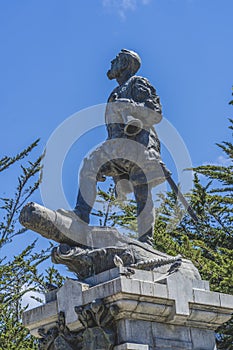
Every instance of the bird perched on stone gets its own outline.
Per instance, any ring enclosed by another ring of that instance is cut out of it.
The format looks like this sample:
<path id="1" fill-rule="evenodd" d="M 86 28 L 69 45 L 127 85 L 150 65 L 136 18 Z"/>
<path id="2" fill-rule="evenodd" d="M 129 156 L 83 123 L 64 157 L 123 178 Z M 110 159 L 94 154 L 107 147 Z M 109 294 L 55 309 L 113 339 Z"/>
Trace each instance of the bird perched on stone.
<path id="1" fill-rule="evenodd" d="M 170 267 L 167 272 L 169 274 L 176 272 L 177 272 L 180 267 L 182 263 L 182 258 L 178 258 Z"/>
<path id="2" fill-rule="evenodd" d="M 113 260 L 116 267 L 123 267 L 123 262 L 121 258 L 117 255 L 115 255 Z"/>
<path id="3" fill-rule="evenodd" d="M 130 278 L 134 273 L 135 275 L 135 270 L 129 267 L 127 267 L 124 271 L 119 274 L 125 276 L 128 278 Z"/>

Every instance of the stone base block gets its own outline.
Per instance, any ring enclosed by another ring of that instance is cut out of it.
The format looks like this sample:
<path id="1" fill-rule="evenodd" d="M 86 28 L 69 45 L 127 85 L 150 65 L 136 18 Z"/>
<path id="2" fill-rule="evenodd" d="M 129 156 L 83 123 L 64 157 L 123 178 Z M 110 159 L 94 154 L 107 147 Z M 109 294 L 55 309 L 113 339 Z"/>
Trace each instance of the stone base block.
<path id="1" fill-rule="evenodd" d="M 137 350 L 216 350 L 214 331 L 220 325 L 230 319 L 233 309 L 233 296 L 209 291 L 208 282 L 189 278 L 179 271 L 167 276 L 163 279 L 159 278 L 157 272 L 140 270 L 130 275 L 124 275 L 125 269 L 121 267 L 105 272 L 106 276 L 101 274 L 90 281 L 91 285 L 68 279 L 60 289 L 46 300 L 50 300 L 46 304 L 24 313 L 24 323 L 31 333 L 41 338 L 44 349 L 48 349 L 49 344 L 63 344 L 67 349 L 80 350 L 122 350 L 126 349 Z M 53 349 L 60 350 L 58 345 Z"/>
<path id="2" fill-rule="evenodd" d="M 118 337 L 119 342 L 126 339 L 130 342 L 130 341 L 138 343 L 146 340 L 146 342 L 148 349 L 165 350 L 171 349 L 176 350 L 214 350 L 215 348 L 215 338 L 213 330 L 188 327 L 184 325 L 184 326 L 161 323 L 139 320 L 120 320 L 117 325 Z M 138 349 L 137 347 L 132 349 Z"/>

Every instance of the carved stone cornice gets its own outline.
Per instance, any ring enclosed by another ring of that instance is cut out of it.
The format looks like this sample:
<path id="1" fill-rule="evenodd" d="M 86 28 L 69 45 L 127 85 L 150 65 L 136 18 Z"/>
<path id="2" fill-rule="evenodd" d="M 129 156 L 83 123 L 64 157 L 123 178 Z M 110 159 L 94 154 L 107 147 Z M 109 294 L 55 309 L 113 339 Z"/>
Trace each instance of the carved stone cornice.
<path id="1" fill-rule="evenodd" d="M 39 350 L 91 350 L 100 349 L 111 350 L 115 344 L 116 340 L 115 317 L 119 312 L 119 307 L 116 305 L 105 305 L 101 299 L 98 299 L 87 305 L 83 306 L 75 306 L 74 308 L 79 320 L 83 327 L 78 332 L 72 332 L 67 326 L 65 320 L 65 313 L 62 311 L 59 312 L 58 319 L 55 326 L 51 327 L 47 331 L 43 328 L 38 328 L 38 335 L 40 336 L 39 345 Z"/>

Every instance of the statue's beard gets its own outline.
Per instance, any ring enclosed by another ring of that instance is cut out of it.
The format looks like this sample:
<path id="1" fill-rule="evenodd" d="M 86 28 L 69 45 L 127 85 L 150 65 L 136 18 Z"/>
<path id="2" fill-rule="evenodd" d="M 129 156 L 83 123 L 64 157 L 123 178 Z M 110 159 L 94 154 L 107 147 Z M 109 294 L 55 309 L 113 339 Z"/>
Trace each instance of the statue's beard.
<path id="1" fill-rule="evenodd" d="M 116 69 L 110 68 L 107 73 L 107 75 L 110 80 L 119 78 L 121 76 L 122 72 L 122 70 L 118 68 L 119 69 L 114 68 Z"/>
<path id="2" fill-rule="evenodd" d="M 112 69 L 109 69 L 107 73 L 108 78 L 111 80 L 115 78 L 115 75 Z"/>

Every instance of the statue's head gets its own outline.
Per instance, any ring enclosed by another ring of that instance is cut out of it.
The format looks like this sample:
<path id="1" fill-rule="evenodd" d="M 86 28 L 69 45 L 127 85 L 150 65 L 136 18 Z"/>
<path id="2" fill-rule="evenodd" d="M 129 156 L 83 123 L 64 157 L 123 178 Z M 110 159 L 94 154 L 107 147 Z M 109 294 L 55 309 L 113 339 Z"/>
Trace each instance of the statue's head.
<path id="1" fill-rule="evenodd" d="M 114 58 L 111 62 L 111 67 L 109 71 L 107 73 L 108 78 L 111 79 L 116 79 L 120 77 L 123 73 L 127 72 L 129 76 L 133 76 L 138 70 L 139 69 L 141 64 L 141 60 L 139 56 L 136 52 L 130 50 L 124 49 L 122 49 L 118 54 L 115 59 Z"/>

